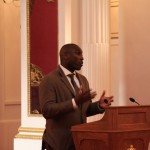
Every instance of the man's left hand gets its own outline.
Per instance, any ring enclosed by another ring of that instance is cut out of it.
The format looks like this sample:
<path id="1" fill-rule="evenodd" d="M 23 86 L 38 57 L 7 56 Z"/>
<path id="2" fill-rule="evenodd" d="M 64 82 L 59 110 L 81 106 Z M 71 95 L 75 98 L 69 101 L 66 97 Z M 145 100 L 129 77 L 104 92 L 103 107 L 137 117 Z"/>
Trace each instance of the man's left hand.
<path id="1" fill-rule="evenodd" d="M 104 90 L 101 96 L 99 101 L 100 107 L 105 108 L 110 106 L 113 101 L 113 96 L 106 97 L 105 94 L 106 92 Z"/>

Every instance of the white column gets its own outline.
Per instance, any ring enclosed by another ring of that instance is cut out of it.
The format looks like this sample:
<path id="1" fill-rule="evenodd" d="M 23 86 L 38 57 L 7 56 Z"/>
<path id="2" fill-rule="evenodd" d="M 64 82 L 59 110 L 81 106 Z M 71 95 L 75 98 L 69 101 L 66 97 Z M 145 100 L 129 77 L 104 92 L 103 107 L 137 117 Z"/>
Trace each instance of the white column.
<path id="1" fill-rule="evenodd" d="M 82 71 L 84 75 L 88 78 L 90 82 L 91 88 L 94 88 L 98 93 L 99 96 L 103 90 L 106 90 L 106 94 L 109 94 L 109 71 L 109 32 L 108 19 L 109 21 L 108 14 L 108 1 L 106 0 L 82 0 L 82 20 L 81 18 L 82 23 L 81 24 L 82 28 L 81 33 L 82 31 L 81 40 L 81 45 L 83 49 L 84 57 L 84 66 Z"/>
<path id="2" fill-rule="evenodd" d="M 110 73 L 109 62 L 109 24 L 108 19 L 109 21 L 109 16 L 108 12 L 109 6 L 108 0 L 82 0 L 81 5 L 81 34 L 81 46 L 83 50 L 84 60 L 84 66 L 82 72 L 88 79 L 90 83 L 91 88 L 97 91 L 97 96 L 95 100 L 99 99 L 100 96 L 103 90 L 106 90 L 106 94 L 107 96 L 110 92 L 110 82 L 109 71 Z M 97 118 L 96 117 L 96 116 L 88 120 L 94 121 L 93 120 Z M 99 120 L 99 115 L 98 118 Z"/>
<path id="3" fill-rule="evenodd" d="M 27 27 L 28 29 L 27 22 L 28 18 L 29 20 L 27 13 L 27 1 L 25 0 L 21 0 L 21 127 L 18 129 L 19 133 L 15 136 L 14 141 L 14 150 L 21 150 L 19 149 L 25 150 L 29 149 L 41 150 L 41 140 L 45 124 L 45 121 L 43 117 L 36 116 L 32 115 L 29 114 L 29 93 L 30 95 L 28 84 L 29 69 L 28 66 L 29 65 L 28 58 L 29 43 L 27 42 L 28 40 Z"/>

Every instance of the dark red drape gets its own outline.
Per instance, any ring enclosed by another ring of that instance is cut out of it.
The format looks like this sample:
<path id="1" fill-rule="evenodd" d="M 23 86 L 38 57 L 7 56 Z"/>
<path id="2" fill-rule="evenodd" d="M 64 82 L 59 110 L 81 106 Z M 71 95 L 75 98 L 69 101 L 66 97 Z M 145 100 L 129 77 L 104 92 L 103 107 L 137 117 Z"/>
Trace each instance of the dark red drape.
<path id="1" fill-rule="evenodd" d="M 32 9 L 30 16 L 30 62 L 36 65 L 41 68 L 43 72 L 47 74 L 47 73 L 51 71 L 57 66 L 58 62 L 58 57 L 57 59 L 58 53 L 58 5 L 57 0 L 54 0 L 54 2 L 47 2 L 47 0 L 35 0 L 33 4 Z"/>

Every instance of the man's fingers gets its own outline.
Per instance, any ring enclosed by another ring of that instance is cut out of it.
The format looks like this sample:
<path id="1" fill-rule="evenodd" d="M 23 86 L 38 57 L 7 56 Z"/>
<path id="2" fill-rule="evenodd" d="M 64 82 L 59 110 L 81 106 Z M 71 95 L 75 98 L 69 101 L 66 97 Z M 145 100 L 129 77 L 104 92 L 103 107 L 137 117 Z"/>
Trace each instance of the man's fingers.
<path id="1" fill-rule="evenodd" d="M 81 94 L 82 94 L 83 90 L 83 86 L 81 85 L 79 88 L 79 89 L 78 93 Z"/>
<path id="2" fill-rule="evenodd" d="M 109 99 L 113 99 L 114 96 L 110 96 Z"/>
<path id="3" fill-rule="evenodd" d="M 90 90 L 87 91 L 83 93 L 83 98 L 87 100 L 93 99 L 97 94 L 96 91 Z"/>
<path id="4" fill-rule="evenodd" d="M 101 96 L 101 98 L 105 96 L 105 90 L 104 90 Z"/>

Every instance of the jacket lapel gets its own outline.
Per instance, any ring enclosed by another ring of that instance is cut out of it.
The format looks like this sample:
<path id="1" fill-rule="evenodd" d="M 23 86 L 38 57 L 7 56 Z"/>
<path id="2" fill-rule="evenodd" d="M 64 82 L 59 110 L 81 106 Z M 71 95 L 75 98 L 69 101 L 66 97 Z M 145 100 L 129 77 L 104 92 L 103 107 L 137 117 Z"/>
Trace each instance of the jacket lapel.
<path id="1" fill-rule="evenodd" d="M 70 90 L 74 97 L 75 97 L 75 92 L 71 85 L 70 84 L 67 78 L 64 73 L 60 67 L 58 67 L 58 71 L 59 71 L 60 78 L 64 85 Z"/>

